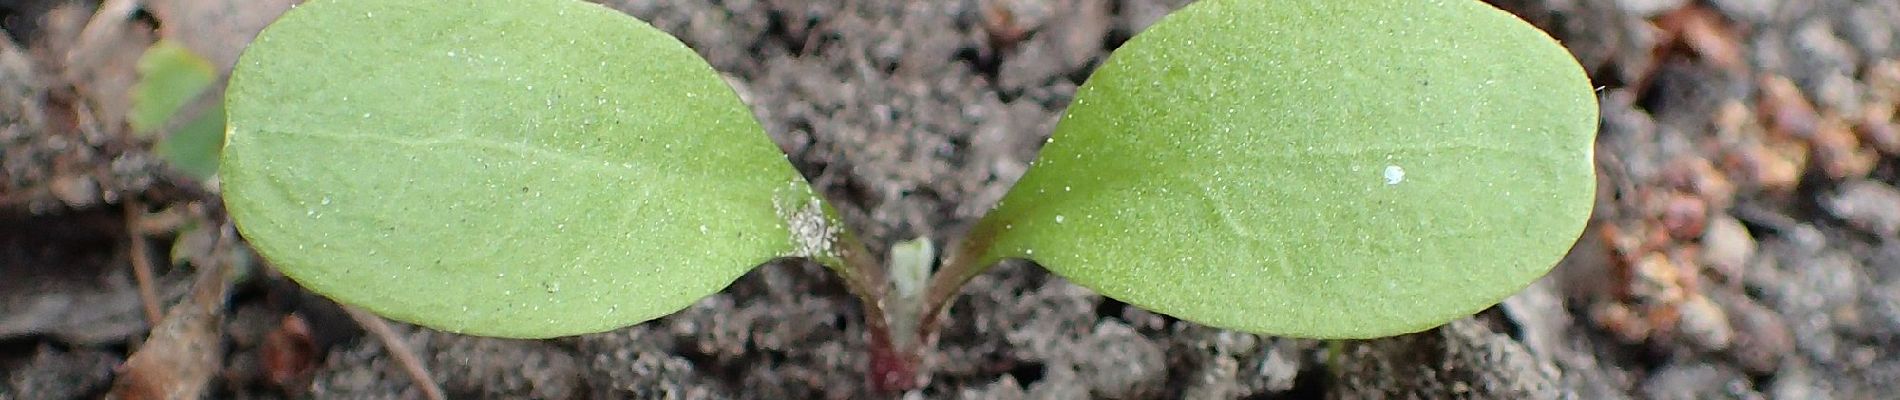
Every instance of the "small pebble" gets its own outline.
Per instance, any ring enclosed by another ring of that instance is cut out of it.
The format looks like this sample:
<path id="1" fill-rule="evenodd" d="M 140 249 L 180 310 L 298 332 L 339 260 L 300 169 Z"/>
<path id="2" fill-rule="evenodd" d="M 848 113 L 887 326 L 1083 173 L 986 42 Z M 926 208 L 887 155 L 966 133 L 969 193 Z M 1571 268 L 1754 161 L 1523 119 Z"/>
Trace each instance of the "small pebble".
<path id="1" fill-rule="evenodd" d="M 1876 182 L 1863 180 L 1844 183 L 1837 193 L 1823 200 L 1823 205 L 1828 211 L 1857 228 L 1878 235 L 1890 237 L 1900 232 L 1900 191 L 1890 186 Z"/>
<path id="2" fill-rule="evenodd" d="M 1710 219 L 1701 239 L 1702 246 L 1701 259 L 1704 266 L 1729 282 L 1740 282 L 1745 267 L 1757 250 L 1756 241 L 1739 220 L 1727 214 L 1718 214 Z"/>

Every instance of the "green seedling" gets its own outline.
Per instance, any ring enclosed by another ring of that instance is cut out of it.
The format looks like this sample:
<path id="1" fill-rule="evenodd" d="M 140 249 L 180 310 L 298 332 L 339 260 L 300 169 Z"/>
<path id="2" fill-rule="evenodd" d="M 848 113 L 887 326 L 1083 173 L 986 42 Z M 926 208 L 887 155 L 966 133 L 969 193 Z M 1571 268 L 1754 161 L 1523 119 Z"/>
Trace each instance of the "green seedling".
<path id="1" fill-rule="evenodd" d="M 1324 339 L 1376 338 L 1425 330 L 1490 307 L 1546 273 L 1579 236 L 1593 204 L 1596 99 L 1584 72 L 1559 43 L 1531 25 L 1476 0 L 1200 1 L 1178 10 L 1126 42 L 1089 77 L 1028 172 L 967 234 L 948 242 L 941 266 L 929 239 L 894 246 L 889 264 L 873 257 L 770 140 L 732 89 L 695 52 L 661 30 L 607 8 L 574 0 L 316 0 L 290 11 L 260 34 L 238 63 L 226 94 L 230 129 L 220 171 L 230 212 L 252 245 L 286 275 L 319 294 L 402 321 L 475 336 L 543 338 L 605 331 L 668 315 L 722 289 L 748 270 L 777 259 L 807 259 L 829 267 L 864 304 L 873 385 L 888 391 L 922 384 L 921 354 L 933 346 L 940 314 L 968 280 L 1005 259 L 1027 260 L 1111 298 L 1194 323 L 1261 334 Z"/>
<path id="2" fill-rule="evenodd" d="M 216 106 L 189 116 L 182 116 L 185 106 L 214 85 L 217 73 L 211 62 L 195 54 L 177 42 L 163 39 L 146 50 L 136 65 L 141 79 L 132 89 L 132 106 L 128 121 L 135 133 L 143 137 L 151 137 L 163 130 L 174 119 L 190 117 L 182 125 L 164 137 L 157 137 L 154 151 L 173 167 L 195 178 L 208 178 L 216 174 L 223 137 L 225 117 L 222 106 Z"/>

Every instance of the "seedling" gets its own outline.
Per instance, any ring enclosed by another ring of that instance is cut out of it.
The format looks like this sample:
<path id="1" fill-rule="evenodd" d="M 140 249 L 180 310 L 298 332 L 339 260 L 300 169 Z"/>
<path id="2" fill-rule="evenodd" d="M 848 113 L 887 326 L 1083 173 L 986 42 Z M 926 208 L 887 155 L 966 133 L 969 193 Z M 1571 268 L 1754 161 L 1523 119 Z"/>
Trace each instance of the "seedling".
<path id="1" fill-rule="evenodd" d="M 132 88 L 132 105 L 128 120 L 135 133 L 143 137 L 151 137 L 160 132 L 171 119 L 182 118 L 187 104 L 212 87 L 217 74 L 211 62 L 193 53 L 181 44 L 168 40 L 162 40 L 149 47 L 138 62 L 140 82 Z M 215 174 L 218 165 L 225 118 L 222 106 L 214 106 L 195 114 L 167 136 L 156 137 L 153 151 L 174 168 L 194 178 L 208 178 Z"/>
<path id="2" fill-rule="evenodd" d="M 254 247 L 288 276 L 317 293 L 402 321 L 475 336 L 542 338 L 606 331 L 667 315 L 721 289 L 748 270 L 775 259 L 803 258 L 829 267 L 863 303 L 870 340 L 872 382 L 882 390 L 916 387 L 942 311 L 968 280 L 1004 259 L 1025 259 L 1113 299 L 1198 324 L 1262 334 L 1311 338 L 1372 338 L 1421 331 L 1490 307 L 1547 272 L 1577 238 L 1593 205 L 1595 97 L 1583 70 L 1561 45 L 1531 25 L 1478 1 L 1201 1 L 1178 10 L 1126 42 L 1087 79 L 1030 169 L 973 229 L 950 243 L 940 269 L 928 240 L 895 247 L 889 269 L 869 252 L 775 147 L 739 99 L 708 64 L 674 37 L 618 12 L 575 0 L 320 0 L 293 9 L 260 34 L 236 67 L 227 92 L 229 130 L 221 170 L 228 209 Z"/>

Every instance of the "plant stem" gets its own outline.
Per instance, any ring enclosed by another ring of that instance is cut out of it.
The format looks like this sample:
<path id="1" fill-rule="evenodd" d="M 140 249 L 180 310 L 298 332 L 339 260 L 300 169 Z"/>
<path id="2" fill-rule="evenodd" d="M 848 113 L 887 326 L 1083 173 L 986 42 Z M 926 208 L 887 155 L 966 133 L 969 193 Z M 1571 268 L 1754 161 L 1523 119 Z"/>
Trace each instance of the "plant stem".
<path id="1" fill-rule="evenodd" d="M 1327 341 L 1327 360 L 1328 368 L 1334 379 L 1343 379 L 1344 367 L 1341 363 L 1344 354 L 1346 341 L 1341 339 Z"/>
<path id="2" fill-rule="evenodd" d="M 928 273 L 927 284 L 920 282 L 935 257 L 927 239 L 922 238 L 894 247 L 891 263 L 877 264 L 859 240 L 848 232 L 841 235 L 834 246 L 839 258 L 820 261 L 840 276 L 850 291 L 861 300 L 868 334 L 869 356 L 868 374 L 874 391 L 889 393 L 919 388 L 926 382 L 921 372 L 924 352 L 935 346 L 941 315 L 967 282 L 993 265 L 982 258 L 991 246 L 1001 222 L 985 221 L 972 230 L 945 261 L 943 268 Z M 890 267 L 902 269 L 894 274 Z"/>
<path id="3" fill-rule="evenodd" d="M 917 334 L 926 344 L 934 345 L 941 315 L 967 282 L 992 267 L 995 263 L 984 263 L 983 257 L 993 244 L 998 228 L 1004 223 L 986 219 L 980 223 L 964 236 L 964 241 L 957 246 L 955 252 L 948 255 L 942 267 L 933 274 L 924 296 L 923 310 L 920 323 L 917 327 Z"/>
<path id="4" fill-rule="evenodd" d="M 885 300 L 888 296 L 887 271 L 880 263 L 875 262 L 862 242 L 847 231 L 833 244 L 838 258 L 817 260 L 840 276 L 849 291 L 858 297 L 862 305 L 867 331 L 870 357 L 867 373 L 873 390 L 886 393 L 913 389 L 921 386 L 922 382 L 917 373 L 921 357 L 920 349 L 913 345 L 900 345 L 891 328 L 891 316 L 887 310 Z"/>

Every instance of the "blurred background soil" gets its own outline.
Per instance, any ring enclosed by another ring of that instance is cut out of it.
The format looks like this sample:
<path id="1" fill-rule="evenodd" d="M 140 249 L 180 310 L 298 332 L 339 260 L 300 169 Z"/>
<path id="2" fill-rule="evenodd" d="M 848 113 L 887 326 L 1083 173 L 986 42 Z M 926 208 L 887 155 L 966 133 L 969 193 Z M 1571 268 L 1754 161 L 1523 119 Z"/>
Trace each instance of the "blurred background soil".
<path id="1" fill-rule="evenodd" d="M 1600 194 L 1592 225 L 1556 272 L 1498 307 L 1421 334 L 1349 343 L 1332 363 L 1323 343 L 1212 330 L 1105 299 L 1030 265 L 1003 265 L 972 281 L 951 311 L 926 388 L 899 396 L 906 399 L 1551 398 L 1612 399 L 1876 399 L 1900 393 L 1900 141 L 1900 0 L 1495 0 L 1565 42 L 1601 87 Z M 345 310 L 290 283 L 245 249 L 224 218 L 215 182 L 183 173 L 152 148 L 162 138 L 134 134 L 126 122 L 141 53 L 161 39 L 177 41 L 225 72 L 249 38 L 294 0 L 7 0 L 0 5 L 0 253 L 0 399 L 66 399 L 196 390 L 211 398 L 422 398 L 423 390 L 379 340 Z M 774 139 L 880 254 L 888 243 L 920 236 L 946 240 L 972 222 L 1020 176 L 1076 88 L 1111 49 L 1186 0 L 640 0 L 604 2 L 680 37 L 729 77 Z M 810 264 L 758 268 L 723 292 L 667 318 L 603 334 L 539 341 L 475 338 L 388 323 L 449 398 L 878 399 L 865 385 L 864 330 L 856 303 L 833 276 Z"/>

